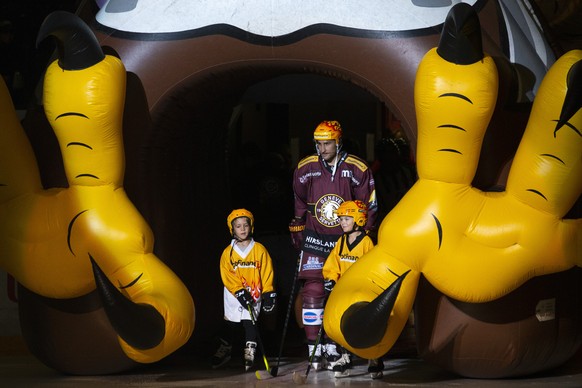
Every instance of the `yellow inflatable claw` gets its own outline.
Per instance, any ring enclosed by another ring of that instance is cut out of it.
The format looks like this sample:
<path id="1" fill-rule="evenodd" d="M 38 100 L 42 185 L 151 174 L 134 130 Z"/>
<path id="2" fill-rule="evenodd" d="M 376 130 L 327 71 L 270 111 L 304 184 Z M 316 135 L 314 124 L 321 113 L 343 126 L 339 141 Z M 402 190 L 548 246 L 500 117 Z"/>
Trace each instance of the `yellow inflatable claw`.
<path id="1" fill-rule="evenodd" d="M 526 129 L 512 165 L 505 192 L 484 192 L 470 186 L 478 164 L 482 140 L 495 106 L 498 84 L 496 68 L 491 56 L 474 54 L 482 51 L 474 36 L 461 36 L 463 30 L 479 34 L 478 26 L 471 25 L 476 17 L 471 8 L 461 3 L 452 10 L 469 11 L 465 16 L 456 13 L 454 21 L 447 19 L 439 47 L 428 52 L 419 66 L 415 87 L 415 99 L 418 121 L 418 142 L 417 157 L 419 180 L 396 207 L 387 215 L 380 226 L 377 246 L 351 267 L 336 285 L 325 308 L 324 327 L 331 338 L 359 356 L 370 359 L 382 356 L 391 348 L 403 329 L 414 302 L 420 274 L 446 296 L 462 302 L 477 303 L 491 301 L 506 295 L 531 278 L 582 266 L 582 220 L 562 219 L 582 193 L 582 114 L 581 108 L 582 76 L 582 50 L 574 50 L 562 56 L 549 70 L 538 91 Z"/>
<path id="2" fill-rule="evenodd" d="M 0 105 L 2 120 L 0 151 L 0 266 L 26 288 L 44 297 L 63 299 L 80 297 L 98 289 L 112 326 L 118 334 L 120 345 L 129 358 L 140 363 L 155 362 L 175 351 L 190 339 L 194 326 L 194 305 L 191 295 L 180 279 L 153 254 L 154 237 L 148 225 L 128 198 L 123 188 L 124 158 L 122 123 L 126 76 L 125 68 L 118 58 L 104 55 L 88 27 L 74 15 L 57 11 L 46 19 L 39 33 L 39 40 L 52 36 L 59 38 L 59 60 L 52 63 L 46 72 L 43 97 L 46 115 L 58 138 L 69 188 L 43 190 L 33 152 L 17 119 L 5 85 L 0 86 Z M 76 39 L 89 39 L 87 44 Z M 66 52 L 72 45 L 75 52 Z"/>

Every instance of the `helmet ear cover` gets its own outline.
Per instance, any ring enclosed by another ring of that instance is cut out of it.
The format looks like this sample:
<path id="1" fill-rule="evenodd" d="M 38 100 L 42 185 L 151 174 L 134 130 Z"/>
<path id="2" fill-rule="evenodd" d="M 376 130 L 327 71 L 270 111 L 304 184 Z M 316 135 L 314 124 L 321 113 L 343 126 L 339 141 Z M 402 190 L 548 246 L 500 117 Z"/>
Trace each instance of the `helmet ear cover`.
<path id="1" fill-rule="evenodd" d="M 227 225 L 229 229 L 231 235 L 233 235 L 234 234 L 233 229 L 233 223 L 236 218 L 245 217 L 249 220 L 251 230 L 251 234 L 253 234 L 254 230 L 254 218 L 253 214 L 249 211 L 241 208 L 242 209 L 236 209 L 234 210 L 228 215 L 227 220 Z"/>
<path id="2" fill-rule="evenodd" d="M 367 214 L 368 212 L 366 204 L 362 201 L 358 200 L 352 201 L 346 201 L 341 204 L 336 211 L 337 217 L 344 216 L 354 217 L 354 222 L 357 226 L 362 227 L 366 225 L 367 221 Z"/>

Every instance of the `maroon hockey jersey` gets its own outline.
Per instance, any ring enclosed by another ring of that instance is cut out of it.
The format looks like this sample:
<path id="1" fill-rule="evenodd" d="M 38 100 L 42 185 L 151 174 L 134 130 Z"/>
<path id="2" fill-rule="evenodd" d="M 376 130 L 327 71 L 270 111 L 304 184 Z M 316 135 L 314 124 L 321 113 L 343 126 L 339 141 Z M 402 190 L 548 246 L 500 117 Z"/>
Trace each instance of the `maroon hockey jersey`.
<path id="1" fill-rule="evenodd" d="M 295 217 L 305 218 L 304 240 L 302 250 L 302 259 L 299 278 L 319 278 L 326 258 L 343 232 L 339 224 L 339 220 L 335 213 L 341 203 L 350 200 L 361 200 L 368 205 L 368 221 L 365 228 L 370 229 L 375 225 L 377 208 L 374 179 L 372 174 L 366 162 L 355 156 L 341 152 L 336 170 L 332 177 L 332 168 L 317 155 L 308 156 L 300 161 L 294 173 L 293 184 L 295 207 Z"/>

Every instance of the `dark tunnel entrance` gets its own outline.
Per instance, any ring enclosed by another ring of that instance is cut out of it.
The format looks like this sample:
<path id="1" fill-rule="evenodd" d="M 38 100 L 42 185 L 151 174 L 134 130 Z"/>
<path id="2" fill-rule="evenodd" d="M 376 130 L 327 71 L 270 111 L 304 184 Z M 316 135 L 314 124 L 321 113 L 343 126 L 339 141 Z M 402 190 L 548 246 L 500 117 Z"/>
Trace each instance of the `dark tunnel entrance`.
<path id="1" fill-rule="evenodd" d="M 265 65 L 216 70 L 203 76 L 193 77 L 175 88 L 163 102 L 152 111 L 152 130 L 145 149 L 144 185 L 149 190 L 145 197 L 145 215 L 156 236 L 155 253 L 175 271 L 189 288 L 196 303 L 196 327 L 191 343 L 199 343 L 208 340 L 222 318 L 222 287 L 218 266 L 220 254 L 229 241 L 226 217 L 232 209 L 244 207 L 255 214 L 255 239 L 266 246 L 274 261 L 279 306 L 277 318 L 263 324 L 275 334 L 285 318 L 297 256 L 290 243 L 288 223 L 293 211 L 291 179 L 293 169 L 300 158 L 314 152 L 312 138 L 313 129 L 323 119 L 337 120 L 342 124 L 346 149 L 372 163 L 374 159 L 374 144 L 377 139 L 391 135 L 404 137 L 399 121 L 379 99 L 361 87 L 343 79 L 307 71 L 302 67 L 290 68 Z"/>

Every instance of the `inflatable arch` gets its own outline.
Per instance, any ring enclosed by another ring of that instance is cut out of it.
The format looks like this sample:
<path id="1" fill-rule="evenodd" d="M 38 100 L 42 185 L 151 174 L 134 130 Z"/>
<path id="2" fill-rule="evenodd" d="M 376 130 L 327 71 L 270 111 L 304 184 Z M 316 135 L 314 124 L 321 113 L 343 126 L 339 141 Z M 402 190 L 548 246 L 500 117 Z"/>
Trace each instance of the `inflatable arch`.
<path id="1" fill-rule="evenodd" d="M 123 7 L 122 2 L 110 1 L 89 21 L 101 45 L 115 50 L 138 85 L 133 89 L 128 85 L 128 103 L 133 93 L 139 93 L 142 105 L 126 119 L 125 127 L 132 139 L 127 168 L 127 189 L 151 224 L 156 236 L 156 250 L 194 289 L 199 312 L 198 328 L 204 332 L 204 316 L 213 316 L 208 325 L 221 316 L 213 312 L 219 300 L 206 301 L 208 285 L 200 282 L 192 268 L 191 245 L 206 245 L 204 261 L 213 260 L 225 240 L 215 236 L 222 229 L 221 220 L 233 205 L 231 168 L 224 153 L 233 151 L 225 148 L 233 139 L 228 135 L 229 121 L 248 88 L 264 84 L 263 92 L 287 77 L 330 80 L 342 84 L 352 95 L 355 88 L 373 97 L 401 122 L 402 131 L 414 151 L 416 144 L 416 122 L 412 88 L 417 67 L 423 55 L 438 43 L 440 28 L 452 3 L 443 1 L 440 7 L 424 2 L 409 3 L 376 1 L 366 10 L 355 10 L 340 2 L 326 2 L 325 9 L 315 10 L 309 1 L 279 2 L 278 9 L 264 8 L 252 3 L 232 2 L 225 9 L 216 4 L 205 10 L 197 1 L 179 1 L 168 11 L 158 2 L 135 2 L 134 6 Z M 503 165 L 510 159 L 521 135 L 520 129 L 508 135 L 502 128 L 524 128 L 528 102 L 546 69 L 555 59 L 549 44 L 536 28 L 527 27 L 528 16 L 509 2 L 469 1 L 477 9 L 482 21 L 485 49 L 500 60 L 506 101 L 505 107 L 485 139 L 483 158 L 477 177 L 482 186 L 492 186 L 503 180 Z M 375 133 L 378 123 L 368 124 L 370 114 L 360 115 L 357 110 L 325 112 L 326 105 L 320 105 L 322 111 L 305 113 L 306 105 L 297 105 L 294 112 L 291 107 L 282 121 L 276 119 L 252 130 L 251 138 L 265 138 L 265 149 L 273 137 L 282 136 L 286 145 L 293 136 L 299 138 L 302 149 L 311 150 L 310 132 L 314 123 L 331 113 L 341 122 L 348 136 L 361 136 L 362 132 Z M 232 9 L 238 10 L 243 20 L 231 20 Z M 210 201 L 221 208 L 198 205 Z M 420 24 L 409 24 L 412 13 Z M 148 122 L 130 120 L 147 116 Z M 358 24 L 350 19 L 358 12 Z M 304 20 L 305 25 L 295 25 L 295 20 Z M 260 230 L 261 220 L 258 216 L 256 225 Z M 184 16 L 176 21 L 176 12 Z M 276 89 L 269 93 L 287 93 Z M 197 226 L 204 219 L 204 228 Z"/>
<path id="2" fill-rule="evenodd" d="M 155 252 L 185 283 L 196 301 L 197 314 L 196 329 L 189 345 L 196 346 L 221 318 L 218 267 L 214 277 L 211 272 L 227 237 L 223 231 L 223 218 L 233 206 L 231 164 L 226 153 L 233 139 L 231 119 L 247 92 L 258 85 L 265 85 L 262 92 L 286 77 L 315 77 L 336 82 L 374 98 L 401 122 L 403 133 L 415 150 L 417 140 L 413 88 L 417 66 L 425 53 L 438 44 L 441 26 L 453 3 L 444 0 L 437 5 L 417 0 L 403 6 L 401 2 L 374 1 L 366 11 L 340 2 L 326 2 L 325 9 L 313 9 L 310 1 L 282 1 L 277 9 L 262 9 L 253 3 L 233 1 L 226 7 L 217 2 L 210 4 L 194 1 L 175 1 L 167 8 L 164 1 L 110 1 L 100 1 L 100 10 L 86 4 L 78 13 L 92 29 L 104 51 L 120 58 L 127 70 L 127 94 L 123 121 L 126 158 L 125 187 L 129 197 L 153 229 L 156 239 Z M 483 144 L 476 185 L 486 187 L 505 184 L 504 167 L 512 156 L 525 126 L 529 105 L 546 70 L 555 60 L 556 55 L 535 21 L 511 1 L 467 1 L 477 12 L 481 21 L 484 50 L 496 59 L 502 86 L 498 106 Z M 57 187 L 66 185 L 57 148 L 40 106 L 32 109 L 23 124 L 35 150 L 44 187 Z M 27 333 L 53 333 L 49 326 L 67 327 L 58 306 L 24 290 L 20 301 L 23 327 Z M 289 111 L 270 119 L 260 132 L 255 129 L 247 138 L 268 138 L 272 136 L 296 137 L 304 144 L 309 144 L 313 125 L 331 112 L 313 112 L 313 118 Z M 348 132 L 362 133 L 359 123 L 369 118 L 332 111 Z M 109 373 L 120 369 L 110 362 L 87 369 L 85 365 L 74 365 L 72 373 Z M 77 309 L 83 310 L 94 302 L 81 300 Z M 97 321 L 85 314 L 83 324 L 90 326 Z M 43 338 L 35 336 L 31 342 L 43 348 Z M 58 354 L 62 360 L 69 361 L 75 354 Z M 441 363 L 462 375 L 464 370 Z M 47 319 L 33 321 L 39 314 Z M 371 134 L 378 128 L 369 124 Z M 238 18 L 231 18 L 233 8 Z"/>

